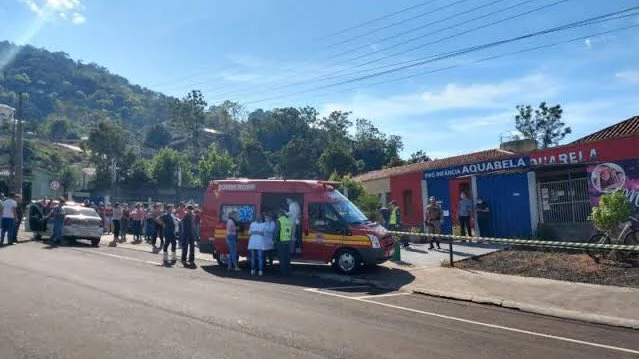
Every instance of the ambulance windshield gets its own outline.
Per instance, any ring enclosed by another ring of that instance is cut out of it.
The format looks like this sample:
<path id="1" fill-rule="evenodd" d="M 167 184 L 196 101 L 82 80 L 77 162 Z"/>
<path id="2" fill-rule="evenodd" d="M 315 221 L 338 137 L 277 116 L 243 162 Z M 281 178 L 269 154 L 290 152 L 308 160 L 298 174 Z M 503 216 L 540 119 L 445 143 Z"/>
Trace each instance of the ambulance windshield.
<path id="1" fill-rule="evenodd" d="M 347 223 L 352 225 L 361 224 L 365 224 L 372 223 L 368 219 L 357 207 L 338 191 L 336 190 L 331 193 L 330 197 L 333 200 L 332 205 L 334 208 Z"/>

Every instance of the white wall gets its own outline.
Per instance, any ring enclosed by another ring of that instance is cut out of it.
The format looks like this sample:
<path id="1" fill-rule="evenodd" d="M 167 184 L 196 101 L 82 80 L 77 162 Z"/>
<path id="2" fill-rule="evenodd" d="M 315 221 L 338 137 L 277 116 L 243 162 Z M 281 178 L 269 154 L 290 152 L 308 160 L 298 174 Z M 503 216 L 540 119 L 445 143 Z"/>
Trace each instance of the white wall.
<path id="1" fill-rule="evenodd" d="M 387 204 L 390 199 L 386 197 L 386 193 L 391 193 L 390 184 L 390 178 L 381 178 L 383 179 L 378 179 L 367 181 L 361 181 L 362 185 L 368 193 L 373 194 L 380 195 L 381 200 L 382 204 Z"/>

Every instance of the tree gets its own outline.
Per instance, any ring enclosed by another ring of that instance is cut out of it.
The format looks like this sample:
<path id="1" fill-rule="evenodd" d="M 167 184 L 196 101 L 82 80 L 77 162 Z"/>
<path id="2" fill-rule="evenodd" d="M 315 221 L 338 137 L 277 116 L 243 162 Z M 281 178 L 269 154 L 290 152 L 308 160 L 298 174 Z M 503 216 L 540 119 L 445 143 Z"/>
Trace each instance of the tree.
<path id="1" fill-rule="evenodd" d="M 351 112 L 334 111 L 327 116 L 318 121 L 318 125 L 327 135 L 329 143 L 333 143 L 350 147 L 350 139 L 348 133 L 349 129 L 351 128 L 353 123 L 349 118 Z"/>
<path id="2" fill-rule="evenodd" d="M 633 208 L 631 204 L 624 194 L 622 190 L 613 191 L 615 192 L 603 194 L 600 199 L 598 205 L 593 207 L 591 217 L 590 218 L 597 228 L 611 234 L 618 231 L 620 224 L 626 222 L 633 213 Z"/>
<path id="3" fill-rule="evenodd" d="M 50 116 L 45 123 L 41 125 L 42 135 L 50 139 L 56 140 L 75 139 L 79 138 L 77 134 L 70 123 L 67 118 L 62 117 L 54 116 Z"/>
<path id="4" fill-rule="evenodd" d="M 349 151 L 336 145 L 329 145 L 324 151 L 319 158 L 318 164 L 325 177 L 327 177 L 334 173 L 340 176 L 351 174 L 355 172 L 357 168 L 356 161 Z"/>
<path id="5" fill-rule="evenodd" d="M 308 160 L 312 157 L 311 153 L 317 149 L 312 146 L 312 141 L 301 137 L 295 137 L 279 152 L 277 164 L 278 162 L 277 170 L 279 174 L 285 178 L 293 178 L 300 179 L 317 177 L 318 172 L 317 161 Z"/>
<path id="6" fill-rule="evenodd" d="M 144 144 L 145 146 L 157 149 L 167 146 L 171 142 L 172 136 L 171 132 L 162 124 L 156 124 L 149 129 L 145 136 Z"/>
<path id="7" fill-rule="evenodd" d="M 218 150 L 215 146 L 210 146 L 207 153 L 206 157 L 200 160 L 198 164 L 199 175 L 201 184 L 204 185 L 208 184 L 210 180 L 223 179 L 232 177 L 235 169 L 235 164 L 233 160 L 227 152 Z"/>
<path id="8" fill-rule="evenodd" d="M 363 186 L 362 183 L 355 180 L 350 176 L 340 176 L 335 173 L 333 173 L 330 178 L 331 181 L 341 182 L 340 183 L 337 188 L 343 193 L 348 194 L 348 199 L 352 202 L 366 215 L 369 220 L 376 221 L 377 215 L 380 205 L 380 200 L 378 196 L 368 193 Z"/>
<path id="9" fill-rule="evenodd" d="M 564 137 L 572 132 L 571 128 L 561 121 L 563 110 L 559 104 L 549 107 L 543 101 L 536 110 L 529 105 L 525 106 L 521 105 L 516 106 L 518 114 L 515 117 L 515 124 L 516 128 L 525 138 L 535 140 L 540 148 L 547 148 L 551 146 L 556 146 Z"/>
<path id="10" fill-rule="evenodd" d="M 401 137 L 396 135 L 390 135 L 386 141 L 386 145 L 387 163 L 389 163 L 392 161 L 400 159 L 400 152 L 404 149 L 404 145 Z"/>
<path id="11" fill-rule="evenodd" d="M 411 154 L 406 162 L 409 164 L 420 163 L 426 162 L 431 160 L 431 159 L 424 151 L 420 150 Z"/>
<path id="12" fill-rule="evenodd" d="M 362 168 L 357 169 L 366 172 L 380 168 L 386 164 L 388 159 L 386 144 L 386 137 L 377 127 L 373 125 L 371 121 L 364 119 L 356 119 L 356 129 L 354 138 L 353 153 L 354 158 L 362 161 Z"/>
<path id="13" fill-rule="evenodd" d="M 178 99 L 174 100 L 171 107 L 172 111 L 172 123 L 179 129 L 185 133 L 188 142 L 191 146 L 192 152 L 199 155 L 202 133 L 204 128 L 206 116 L 205 111 L 207 104 L 202 94 L 199 90 L 192 90 L 187 96 L 180 100 Z"/>
<path id="14" fill-rule="evenodd" d="M 141 186 L 147 186 L 151 181 L 150 175 L 151 160 L 139 159 L 133 162 L 129 167 L 127 165 L 126 176 L 123 182 L 128 186 L 135 188 Z"/>
<path id="15" fill-rule="evenodd" d="M 79 175 L 75 169 L 69 165 L 65 165 L 60 171 L 57 176 L 60 180 L 60 184 L 64 195 L 73 190 L 77 184 Z"/>
<path id="16" fill-rule="evenodd" d="M 273 174 L 273 168 L 267 156 L 259 142 L 255 139 L 249 138 L 242 145 L 242 147 L 238 162 L 238 169 L 240 176 L 245 177 L 258 179 L 271 177 Z"/>
<path id="17" fill-rule="evenodd" d="M 107 118 L 103 118 L 90 130 L 86 146 L 90 153 L 90 160 L 96 167 L 96 179 L 95 184 L 99 187 L 107 186 L 110 182 L 112 176 L 110 171 L 114 162 L 118 166 L 126 151 L 126 145 L 122 128 Z"/>
<path id="18" fill-rule="evenodd" d="M 150 163 L 149 170 L 152 181 L 162 188 L 170 188 L 177 187 L 178 183 L 178 170 L 181 169 L 182 177 L 182 186 L 187 187 L 199 184 L 193 176 L 193 171 L 187 156 L 180 154 L 175 150 L 170 148 L 164 148 L 154 156 Z"/>

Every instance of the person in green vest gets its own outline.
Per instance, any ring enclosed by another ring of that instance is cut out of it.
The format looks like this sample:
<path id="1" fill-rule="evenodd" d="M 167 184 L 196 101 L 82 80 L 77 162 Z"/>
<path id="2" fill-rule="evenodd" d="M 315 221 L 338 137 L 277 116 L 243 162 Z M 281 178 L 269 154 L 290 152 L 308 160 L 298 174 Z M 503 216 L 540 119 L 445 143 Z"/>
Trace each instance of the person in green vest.
<path id="1" fill-rule="evenodd" d="M 280 270 L 282 275 L 290 275 L 290 264 L 291 260 L 290 255 L 290 243 L 292 239 L 293 229 L 293 223 L 286 215 L 286 210 L 280 209 L 279 216 L 276 222 L 276 228 L 274 233 L 277 252 L 280 265 Z"/>
<path id="2" fill-rule="evenodd" d="M 395 202 L 394 200 L 390 202 L 390 213 L 389 226 L 391 231 L 398 231 L 401 229 L 400 210 L 398 206 L 396 200 Z"/>

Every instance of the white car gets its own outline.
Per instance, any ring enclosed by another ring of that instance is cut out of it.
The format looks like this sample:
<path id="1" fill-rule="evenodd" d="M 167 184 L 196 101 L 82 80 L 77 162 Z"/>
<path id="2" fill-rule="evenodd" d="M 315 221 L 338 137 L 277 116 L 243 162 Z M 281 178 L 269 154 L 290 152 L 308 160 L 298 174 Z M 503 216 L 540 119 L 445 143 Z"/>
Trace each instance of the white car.
<path id="1" fill-rule="evenodd" d="M 72 240 L 83 239 L 90 240 L 92 245 L 97 247 L 104 232 L 103 221 L 94 209 L 81 206 L 72 204 L 63 206 L 65 217 L 63 232 L 64 240 Z M 51 238 L 53 227 L 53 220 L 50 218 L 46 224 L 46 228 L 43 228 L 42 216 L 36 204 L 31 204 L 27 212 L 30 219 L 25 222 L 26 232 L 34 232 L 36 238 L 47 237 Z"/>

